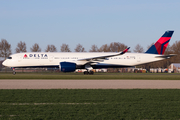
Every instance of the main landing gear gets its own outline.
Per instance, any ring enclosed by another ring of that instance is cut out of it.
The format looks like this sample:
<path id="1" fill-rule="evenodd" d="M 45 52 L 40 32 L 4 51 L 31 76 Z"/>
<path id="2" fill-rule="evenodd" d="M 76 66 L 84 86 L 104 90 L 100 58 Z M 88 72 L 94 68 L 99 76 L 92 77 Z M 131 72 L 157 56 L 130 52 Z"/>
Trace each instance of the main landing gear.
<path id="1" fill-rule="evenodd" d="M 94 71 L 91 71 L 94 69 L 90 66 L 92 65 L 87 64 L 86 63 L 85 68 L 87 71 L 84 72 L 84 75 L 89 75 L 87 74 L 92 75 L 94 74 Z"/>
<path id="2" fill-rule="evenodd" d="M 87 74 L 92 75 L 95 73 L 92 71 L 86 71 L 85 70 L 84 75 L 89 75 Z"/>

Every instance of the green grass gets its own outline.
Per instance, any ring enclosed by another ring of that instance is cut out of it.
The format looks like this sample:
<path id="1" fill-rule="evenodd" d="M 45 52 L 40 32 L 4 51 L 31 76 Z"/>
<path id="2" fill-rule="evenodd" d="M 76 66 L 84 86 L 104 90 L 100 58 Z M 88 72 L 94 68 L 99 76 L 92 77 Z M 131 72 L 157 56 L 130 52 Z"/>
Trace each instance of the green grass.
<path id="1" fill-rule="evenodd" d="M 164 89 L 137 89 L 131 90 L 111 89 L 107 90 L 99 89 L 75 89 L 77 90 L 69 89 L 56 89 L 52 90 L 0 90 L 0 119 L 24 120 L 33 119 L 41 120 L 44 119 L 74 119 L 84 119 L 88 120 L 97 119 L 111 119 L 115 120 L 126 119 L 180 119 L 180 90 L 176 89 L 172 89 L 168 90 Z"/>
<path id="2" fill-rule="evenodd" d="M 161 80 L 180 80 L 180 74 L 178 73 L 144 73 L 96 73 L 93 75 L 85 75 L 82 73 L 18 73 L 15 75 L 14 75 L 11 73 L 0 73 L 0 79 L 140 79 Z"/>

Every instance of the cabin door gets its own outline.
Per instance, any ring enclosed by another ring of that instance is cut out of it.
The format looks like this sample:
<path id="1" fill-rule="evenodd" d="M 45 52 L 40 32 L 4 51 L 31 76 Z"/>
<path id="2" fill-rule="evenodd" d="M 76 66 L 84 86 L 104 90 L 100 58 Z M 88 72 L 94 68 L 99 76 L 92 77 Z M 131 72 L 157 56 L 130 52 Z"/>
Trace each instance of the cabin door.
<path id="1" fill-rule="evenodd" d="M 49 61 L 52 62 L 53 62 L 54 56 L 50 56 Z"/>
<path id="2" fill-rule="evenodd" d="M 141 62 L 141 57 L 139 56 L 137 56 L 137 62 Z"/>
<path id="3" fill-rule="evenodd" d="M 18 62 L 21 62 L 22 60 L 22 56 L 19 56 L 18 58 Z"/>

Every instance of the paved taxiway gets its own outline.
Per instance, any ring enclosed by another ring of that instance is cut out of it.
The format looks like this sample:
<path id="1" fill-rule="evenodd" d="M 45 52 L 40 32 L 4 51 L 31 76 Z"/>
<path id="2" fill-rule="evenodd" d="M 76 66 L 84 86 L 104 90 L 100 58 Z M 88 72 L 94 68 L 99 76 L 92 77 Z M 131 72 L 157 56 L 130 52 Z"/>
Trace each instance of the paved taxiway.
<path id="1" fill-rule="evenodd" d="M 0 89 L 180 89 L 180 80 L 0 80 Z"/>

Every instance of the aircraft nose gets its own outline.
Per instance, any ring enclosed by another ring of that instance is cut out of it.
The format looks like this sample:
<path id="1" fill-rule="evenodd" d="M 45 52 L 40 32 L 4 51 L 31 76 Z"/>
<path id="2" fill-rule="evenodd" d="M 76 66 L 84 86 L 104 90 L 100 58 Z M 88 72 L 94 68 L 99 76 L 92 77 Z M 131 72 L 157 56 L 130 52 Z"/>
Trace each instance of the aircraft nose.
<path id="1" fill-rule="evenodd" d="M 2 65 L 7 66 L 7 60 L 5 60 L 2 64 Z"/>

